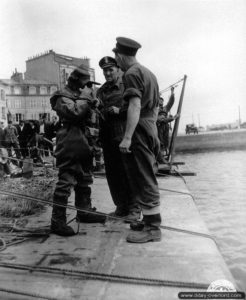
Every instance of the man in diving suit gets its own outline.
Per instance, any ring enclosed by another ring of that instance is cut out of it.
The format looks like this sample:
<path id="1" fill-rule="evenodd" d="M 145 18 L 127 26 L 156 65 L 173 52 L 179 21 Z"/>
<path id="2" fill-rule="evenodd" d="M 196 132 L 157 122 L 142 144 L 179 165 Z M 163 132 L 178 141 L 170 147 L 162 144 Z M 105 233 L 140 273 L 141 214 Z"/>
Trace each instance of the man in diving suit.
<path id="1" fill-rule="evenodd" d="M 90 81 L 90 75 L 87 69 L 82 65 L 74 70 L 69 77 L 67 84 L 64 89 L 53 94 L 50 100 L 52 109 L 55 110 L 62 124 L 62 126 L 57 133 L 55 154 L 57 167 L 59 168 L 58 179 L 54 193 L 53 200 L 53 208 L 51 222 L 51 232 L 63 236 L 70 236 L 75 234 L 74 230 L 66 224 L 66 207 L 57 206 L 56 203 L 66 206 L 71 192 L 71 188 L 74 188 L 75 194 L 75 207 L 89 211 L 87 212 L 77 211 L 77 221 L 87 223 L 105 222 L 105 216 L 94 214 L 95 208 L 92 208 L 91 201 L 91 189 L 89 185 L 93 182 L 92 177 L 93 153 L 86 136 L 86 126 L 89 121 L 91 111 L 90 106 L 93 100 L 91 97 L 91 90 L 87 88 L 87 85 L 98 84 L 94 82 Z"/>

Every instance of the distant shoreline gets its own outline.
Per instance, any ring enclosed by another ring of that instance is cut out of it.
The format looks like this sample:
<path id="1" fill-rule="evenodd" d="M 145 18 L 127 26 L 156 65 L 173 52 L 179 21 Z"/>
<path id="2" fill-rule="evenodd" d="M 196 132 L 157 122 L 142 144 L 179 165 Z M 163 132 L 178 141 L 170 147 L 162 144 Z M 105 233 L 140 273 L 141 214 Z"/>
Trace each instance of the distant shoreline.
<path id="1" fill-rule="evenodd" d="M 197 134 L 192 134 L 188 135 L 182 134 L 178 135 L 175 146 L 175 152 L 195 152 L 200 151 L 198 152 L 210 151 L 231 150 L 235 150 L 246 149 L 246 129 L 236 129 L 234 130 L 215 131 L 205 132 L 201 132 Z"/>

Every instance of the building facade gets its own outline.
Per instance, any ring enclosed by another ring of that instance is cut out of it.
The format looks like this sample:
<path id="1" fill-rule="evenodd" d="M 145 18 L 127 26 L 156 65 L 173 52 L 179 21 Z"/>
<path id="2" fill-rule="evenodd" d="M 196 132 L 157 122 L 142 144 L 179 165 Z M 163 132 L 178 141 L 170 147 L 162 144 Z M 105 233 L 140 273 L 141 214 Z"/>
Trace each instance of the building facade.
<path id="1" fill-rule="evenodd" d="M 95 70 L 90 67 L 90 60 L 87 58 L 78 58 L 56 53 L 52 49 L 46 52 L 28 59 L 26 62 L 26 66 L 25 79 L 45 80 L 46 81 L 54 82 L 58 85 L 59 89 L 64 87 L 66 83 L 67 79 L 72 71 L 79 65 L 83 64 L 90 74 L 92 80 L 95 80 Z"/>
<path id="2" fill-rule="evenodd" d="M 49 120 L 56 113 L 51 110 L 50 102 L 50 98 L 53 93 L 58 89 L 58 85 L 53 82 L 48 82 L 43 80 L 23 79 L 23 74 L 16 71 L 11 77 L 11 79 L 1 79 L 0 84 L 5 87 L 5 103 L 7 119 L 12 121 L 14 123 L 19 123 L 20 120 L 38 120 L 45 115 Z"/>
<path id="3" fill-rule="evenodd" d="M 91 76 L 91 80 L 95 80 L 95 73 L 94 69 L 90 67 L 90 62 L 88 58 L 77 58 L 65 55 L 55 53 L 52 49 L 44 53 L 28 59 L 26 62 L 26 70 L 24 78 L 22 73 L 15 71 L 11 77 L 11 79 L 0 79 L 1 92 L 0 109 L 1 119 L 10 120 L 14 123 L 18 123 L 21 120 L 38 120 L 45 115 L 49 121 L 55 113 L 51 108 L 50 101 L 50 97 L 55 91 L 64 87 L 71 72 L 78 66 L 82 64 L 87 68 Z"/>
<path id="4" fill-rule="evenodd" d="M 0 81 L 0 122 L 3 122 L 6 127 L 7 121 L 7 111 L 6 96 L 6 92 L 8 88 L 8 86 Z"/>

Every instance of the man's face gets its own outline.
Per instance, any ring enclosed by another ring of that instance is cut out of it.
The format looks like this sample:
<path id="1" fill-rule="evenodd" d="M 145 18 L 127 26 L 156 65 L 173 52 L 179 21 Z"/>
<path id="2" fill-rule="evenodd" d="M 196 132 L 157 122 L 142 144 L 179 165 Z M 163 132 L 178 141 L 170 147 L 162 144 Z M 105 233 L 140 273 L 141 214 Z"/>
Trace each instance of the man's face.
<path id="1" fill-rule="evenodd" d="M 107 82 L 116 82 L 118 78 L 118 67 L 115 66 L 111 66 L 103 69 L 103 73 Z"/>
<path id="2" fill-rule="evenodd" d="M 121 69 L 122 71 L 126 71 L 124 60 L 122 55 L 117 53 L 115 53 L 115 59 L 117 63 L 117 64 Z"/>

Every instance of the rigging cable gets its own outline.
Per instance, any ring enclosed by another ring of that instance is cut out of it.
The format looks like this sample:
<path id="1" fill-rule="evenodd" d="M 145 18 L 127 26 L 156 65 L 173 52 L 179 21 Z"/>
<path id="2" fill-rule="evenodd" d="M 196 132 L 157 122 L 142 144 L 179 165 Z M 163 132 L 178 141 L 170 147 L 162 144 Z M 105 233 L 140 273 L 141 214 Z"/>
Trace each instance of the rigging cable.
<path id="1" fill-rule="evenodd" d="M 5 268 L 9 268 L 28 271 L 33 272 L 37 272 L 71 276 L 83 279 L 100 280 L 114 282 L 134 284 L 155 286 L 174 287 L 178 287 L 200 289 L 207 289 L 210 284 L 204 283 L 187 282 L 179 281 L 175 281 L 158 279 L 123 275 L 102 273 L 100 272 L 94 272 L 75 270 L 60 268 L 33 266 L 11 263 L 0 263 L 0 267 Z"/>
<path id="2" fill-rule="evenodd" d="M 69 209 L 82 212 L 90 213 L 92 214 L 105 216 L 110 219 L 120 220 L 127 221 L 133 221 L 123 217 L 121 217 L 113 216 L 109 214 L 97 211 L 87 210 L 88 209 L 77 208 L 71 205 L 66 205 L 55 202 L 51 202 L 47 200 L 27 195 L 24 195 L 19 193 L 6 191 L 0 189 L 0 194 L 3 194 L 11 196 L 16 197 L 22 198 L 30 201 L 34 201 L 53 206 L 63 207 Z M 202 233 L 190 231 L 177 228 L 160 225 L 160 228 L 167 230 L 170 230 L 183 233 L 190 234 L 197 236 L 204 237 L 211 239 L 216 243 L 215 239 L 210 235 Z M 162 190 L 175 192 L 176 191 L 165 189 L 160 189 Z M 180 192 L 178 193 L 185 194 L 192 196 L 191 194 L 187 193 Z M 141 221 L 137 221 L 135 222 L 141 223 Z"/>

